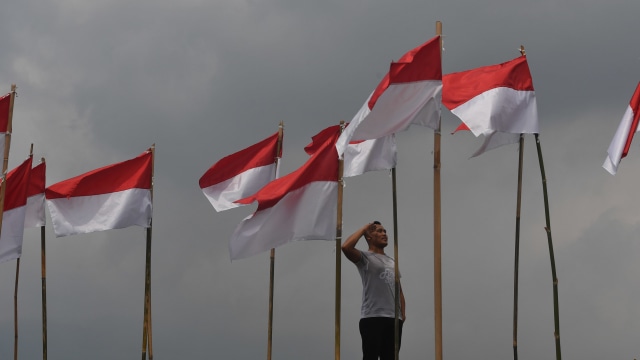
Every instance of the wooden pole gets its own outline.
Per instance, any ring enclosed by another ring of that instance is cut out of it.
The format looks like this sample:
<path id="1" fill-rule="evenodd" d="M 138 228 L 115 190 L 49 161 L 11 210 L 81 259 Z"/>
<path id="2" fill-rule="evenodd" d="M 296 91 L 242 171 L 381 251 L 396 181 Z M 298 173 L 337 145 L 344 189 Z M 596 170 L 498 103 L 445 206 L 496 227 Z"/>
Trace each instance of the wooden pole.
<path id="1" fill-rule="evenodd" d="M 272 360 L 272 342 L 273 320 L 274 289 L 275 259 L 275 248 L 272 248 L 270 254 L 270 275 L 269 296 L 268 319 L 268 339 L 267 356 L 267 360 Z M 278 175 L 278 169 L 282 150 L 283 134 L 283 122 L 281 121 L 279 125 L 277 146 L 276 155 L 274 159 L 276 163 L 276 178 Z"/>
<path id="2" fill-rule="evenodd" d="M 149 360 L 152 360 L 153 356 L 152 349 L 151 314 L 151 253 L 152 231 L 152 219 L 146 233 L 146 250 L 145 273 L 145 288 L 143 333 L 142 356 L 142 360 L 146 360 L 147 354 L 147 347 L 149 350 Z M 151 202 L 153 205 L 153 185 L 154 171 L 155 149 L 155 144 L 153 144 L 149 150 L 152 154 L 152 169 L 150 193 L 151 193 Z"/>
<path id="3" fill-rule="evenodd" d="M 514 288 L 513 321 L 513 350 L 514 360 L 517 360 L 517 335 L 518 313 L 518 296 L 519 262 L 520 223 L 521 213 L 522 178 L 523 164 L 524 134 L 520 134 L 519 143 L 519 158 L 518 175 L 517 198 L 516 221 L 515 246 L 514 275 Z"/>
<path id="4" fill-rule="evenodd" d="M 440 158 L 441 136 L 441 121 L 439 120 L 437 129 L 434 133 L 434 179 L 433 183 L 434 189 L 434 275 L 434 303 L 435 335 L 435 360 L 442 360 L 443 356 L 442 341 L 442 284 L 441 261 L 441 190 L 440 173 L 441 165 Z M 442 22 L 436 21 L 436 35 L 440 36 L 440 49 L 442 52 Z"/>
<path id="5" fill-rule="evenodd" d="M 46 252 L 45 229 L 44 225 L 40 227 L 41 241 L 41 268 L 42 290 L 42 326 L 43 348 L 43 360 L 47 360 L 47 313 L 46 290 Z M 41 162 L 44 163 L 45 159 L 41 157 Z"/>
<path id="6" fill-rule="evenodd" d="M 18 360 L 18 307 L 17 302 L 18 286 L 18 282 L 20 266 L 20 258 L 16 258 L 16 275 L 14 293 L 14 360 Z"/>
<path id="7" fill-rule="evenodd" d="M 341 253 L 342 231 L 343 184 L 343 179 L 344 161 L 343 156 L 339 159 L 338 172 L 338 195 L 337 212 L 336 235 L 336 246 L 335 251 L 336 257 L 335 302 L 335 360 L 340 360 L 340 329 L 341 325 L 340 321 L 341 317 Z M 346 125 L 344 121 L 340 121 L 340 131 L 343 132 Z"/>
<path id="8" fill-rule="evenodd" d="M 398 237 L 397 202 L 396 169 L 394 166 L 391 170 L 392 177 L 393 209 L 394 243 L 394 275 L 395 273 L 394 281 L 395 289 L 394 287 L 395 295 L 395 309 L 394 332 L 395 360 L 399 360 L 400 338 L 399 309 L 400 311 L 400 283 L 399 272 L 398 253 L 399 255 L 398 246 Z"/>
<path id="9" fill-rule="evenodd" d="M 561 360 L 560 332 L 559 327 L 559 311 L 558 288 L 558 279 L 556 274 L 555 259 L 552 240 L 550 221 L 550 216 L 548 198 L 547 184 L 539 137 L 539 134 L 535 133 L 535 137 L 540 168 L 542 182 L 544 202 L 546 226 L 545 229 L 547 236 L 550 258 L 551 267 L 553 282 L 554 320 L 554 333 L 556 352 L 556 360 Z"/>

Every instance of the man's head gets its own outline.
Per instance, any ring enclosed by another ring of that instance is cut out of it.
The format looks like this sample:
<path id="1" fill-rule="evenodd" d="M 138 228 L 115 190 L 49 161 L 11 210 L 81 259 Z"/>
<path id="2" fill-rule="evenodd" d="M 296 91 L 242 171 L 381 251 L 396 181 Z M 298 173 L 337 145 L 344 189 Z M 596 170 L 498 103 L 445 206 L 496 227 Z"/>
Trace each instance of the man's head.
<path id="1" fill-rule="evenodd" d="M 388 244 L 388 239 L 387 235 L 386 230 L 379 221 L 374 221 L 368 228 L 364 235 L 367 242 L 370 248 L 377 248 L 384 249 Z"/>

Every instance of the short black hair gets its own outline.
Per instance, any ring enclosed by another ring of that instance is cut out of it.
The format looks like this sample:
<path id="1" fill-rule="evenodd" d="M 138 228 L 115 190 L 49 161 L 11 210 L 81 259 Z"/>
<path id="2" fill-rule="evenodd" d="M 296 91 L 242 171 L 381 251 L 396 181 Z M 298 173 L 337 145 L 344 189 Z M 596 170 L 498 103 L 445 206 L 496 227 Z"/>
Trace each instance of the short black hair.
<path id="1" fill-rule="evenodd" d="M 382 225 L 380 221 L 373 221 L 372 224 L 378 225 Z"/>

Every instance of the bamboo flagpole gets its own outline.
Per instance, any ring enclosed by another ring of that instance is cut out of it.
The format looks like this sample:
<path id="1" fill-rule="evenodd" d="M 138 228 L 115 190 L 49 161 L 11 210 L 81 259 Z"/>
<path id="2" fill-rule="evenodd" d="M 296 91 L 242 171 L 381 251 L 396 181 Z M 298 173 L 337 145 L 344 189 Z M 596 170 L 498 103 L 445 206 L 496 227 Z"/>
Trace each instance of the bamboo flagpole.
<path id="1" fill-rule="evenodd" d="M 149 352 L 149 360 L 153 360 L 151 321 L 151 252 L 152 230 L 152 218 L 149 226 L 146 230 L 146 250 L 145 273 L 144 319 L 143 326 L 142 360 L 146 360 L 147 356 L 147 347 Z M 152 207 L 153 205 L 153 193 L 154 173 L 155 151 L 155 144 L 153 144 L 149 150 L 152 154 L 151 171 L 151 185 L 150 190 Z"/>
<path id="2" fill-rule="evenodd" d="M 399 309 L 400 307 L 400 283 L 399 272 L 398 253 L 399 255 L 398 246 L 398 231 L 397 202 L 396 169 L 394 166 L 391 170 L 392 179 L 393 207 L 394 245 L 394 284 L 395 286 L 394 290 L 395 299 L 394 340 L 395 350 L 394 348 L 395 360 L 399 360 L 400 338 Z"/>
<path id="3" fill-rule="evenodd" d="M 335 360 L 340 360 L 340 329 L 341 325 L 340 321 L 341 317 L 341 250 L 342 236 L 343 188 L 344 182 L 343 178 L 344 166 L 344 156 L 341 156 L 339 160 L 338 171 L 338 196 L 337 211 L 336 234 L 336 246 L 335 250 L 336 258 L 336 273 L 335 296 Z M 346 126 L 344 121 L 340 121 L 340 131 L 343 132 Z"/>
<path id="4" fill-rule="evenodd" d="M 271 360 L 272 356 L 272 341 L 273 319 L 274 290 L 275 258 L 275 248 L 272 248 L 270 252 L 270 275 L 269 296 L 268 319 L 268 335 L 267 358 L 269 360 Z M 283 134 L 283 122 L 281 121 L 279 125 L 277 146 L 276 155 L 274 160 L 276 164 L 276 179 L 279 173 L 280 159 L 280 155 L 282 150 Z"/>
<path id="5" fill-rule="evenodd" d="M 46 290 L 46 252 L 45 229 L 44 223 L 40 228 L 41 240 L 41 269 L 42 291 L 42 328 L 43 350 L 43 360 L 47 360 L 47 313 Z M 45 158 L 41 158 L 41 163 L 45 163 Z"/>
<path id="6" fill-rule="evenodd" d="M 515 246 L 514 275 L 514 288 L 513 321 L 513 350 L 514 360 L 517 360 L 517 335 L 518 313 L 518 303 L 519 255 L 520 231 L 521 204 L 522 186 L 523 160 L 524 134 L 520 134 L 519 143 L 519 159 L 518 174 L 517 197 L 516 219 Z"/>
<path id="7" fill-rule="evenodd" d="M 550 217 L 548 197 L 547 184 L 539 137 L 539 134 L 535 133 L 535 137 L 538 157 L 542 181 L 543 192 L 545 212 L 545 218 L 546 224 L 545 229 L 547 236 L 550 258 L 551 267 L 553 282 L 554 315 L 554 333 L 556 352 L 556 359 L 561 360 L 560 334 L 559 325 L 559 311 L 558 288 L 558 279 L 556 274 L 555 259 L 552 240 L 550 221 Z"/>
<path id="8" fill-rule="evenodd" d="M 434 259 L 434 303 L 435 335 L 435 360 L 442 360 L 443 356 L 442 341 L 442 284 L 441 261 L 441 192 L 440 173 L 441 165 L 440 158 L 441 136 L 441 119 L 439 119 L 437 129 L 434 133 L 434 178 L 433 182 L 434 198 Z M 442 52 L 442 22 L 436 21 L 436 35 L 440 36 L 440 48 Z"/>

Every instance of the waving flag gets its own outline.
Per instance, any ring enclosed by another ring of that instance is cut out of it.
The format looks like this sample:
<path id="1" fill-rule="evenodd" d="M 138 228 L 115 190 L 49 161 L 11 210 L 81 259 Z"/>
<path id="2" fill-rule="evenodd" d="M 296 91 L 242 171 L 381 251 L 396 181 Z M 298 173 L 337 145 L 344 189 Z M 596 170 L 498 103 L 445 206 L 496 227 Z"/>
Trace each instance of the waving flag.
<path id="1" fill-rule="evenodd" d="M 340 131 L 325 133 L 322 139 L 316 138 L 318 146 L 313 154 L 303 166 L 288 175 L 274 180 L 265 186 L 252 196 L 239 200 L 238 203 L 247 204 L 257 201 L 258 207 L 254 214 L 244 219 L 232 234 L 229 245 L 231 260 L 249 257 L 295 240 L 329 240 L 335 237 L 337 210 L 338 168 L 338 155 L 334 145 Z"/>
<path id="2" fill-rule="evenodd" d="M 443 76 L 442 103 L 465 123 L 475 136 L 482 134 L 486 135 L 494 132 L 517 133 L 538 133 L 538 122 L 536 102 L 532 79 L 527 62 L 526 56 L 521 56 L 513 60 L 501 64 L 488 66 Z"/>
<path id="3" fill-rule="evenodd" d="M 32 158 L 30 157 L 19 166 L 8 173 L 6 177 L 6 185 L 2 226 L 2 230 L 0 236 L 0 262 L 16 259 L 21 257 L 27 197 L 27 191 L 32 163 Z"/>
<path id="4" fill-rule="evenodd" d="M 634 135 L 638 130 L 638 124 L 640 120 L 640 83 L 639 83 L 625 112 L 617 130 L 608 149 L 608 155 L 603 165 L 606 170 L 614 176 L 622 158 L 626 156 L 629 150 Z"/>
<path id="5" fill-rule="evenodd" d="M 217 212 L 243 205 L 234 202 L 253 194 L 268 183 L 276 178 L 276 159 L 281 157 L 282 149 L 278 149 L 279 133 L 276 133 L 268 138 L 256 144 L 223 158 L 206 171 L 199 181 L 199 186 Z"/>
<path id="6" fill-rule="evenodd" d="M 395 140 L 395 134 L 392 134 L 378 139 L 359 141 L 354 141 L 350 142 L 344 154 L 344 162 L 343 177 L 352 177 L 360 175 L 370 171 L 388 170 L 396 166 L 397 158 L 397 148 Z M 323 130 L 318 134 L 312 137 L 312 142 L 305 147 L 305 151 L 311 155 L 322 146 L 322 139 L 326 138 L 327 134 L 332 134 L 340 131 L 340 125 L 334 125 Z"/>
<path id="7" fill-rule="evenodd" d="M 442 87 L 442 77 L 440 37 L 436 36 L 425 43 L 404 54 L 397 62 L 393 62 L 390 66 L 390 70 L 381 81 L 340 137 L 336 145 L 339 154 L 343 154 L 351 141 L 375 139 L 407 129 L 411 124 L 415 124 L 437 129 L 439 124 L 440 112 L 440 95 Z"/>
<path id="8" fill-rule="evenodd" d="M 46 219 L 45 216 L 45 191 L 46 169 L 46 164 L 43 160 L 41 163 L 31 169 L 30 182 L 27 191 L 27 202 L 24 228 L 28 228 L 45 226 Z"/>
<path id="9" fill-rule="evenodd" d="M 55 184 L 46 188 L 45 193 L 56 237 L 114 229 L 124 228 L 135 225 L 149 227 L 151 222 L 152 212 L 151 189 L 153 156 L 150 150 L 133 159 L 94 170 L 67 180 Z"/>
<path id="10" fill-rule="evenodd" d="M 11 99 L 11 93 L 8 93 L 1 97 L 0 98 L 0 151 L 4 151 L 5 143 L 5 136 L 8 130 L 9 122 L 10 109 Z"/>

